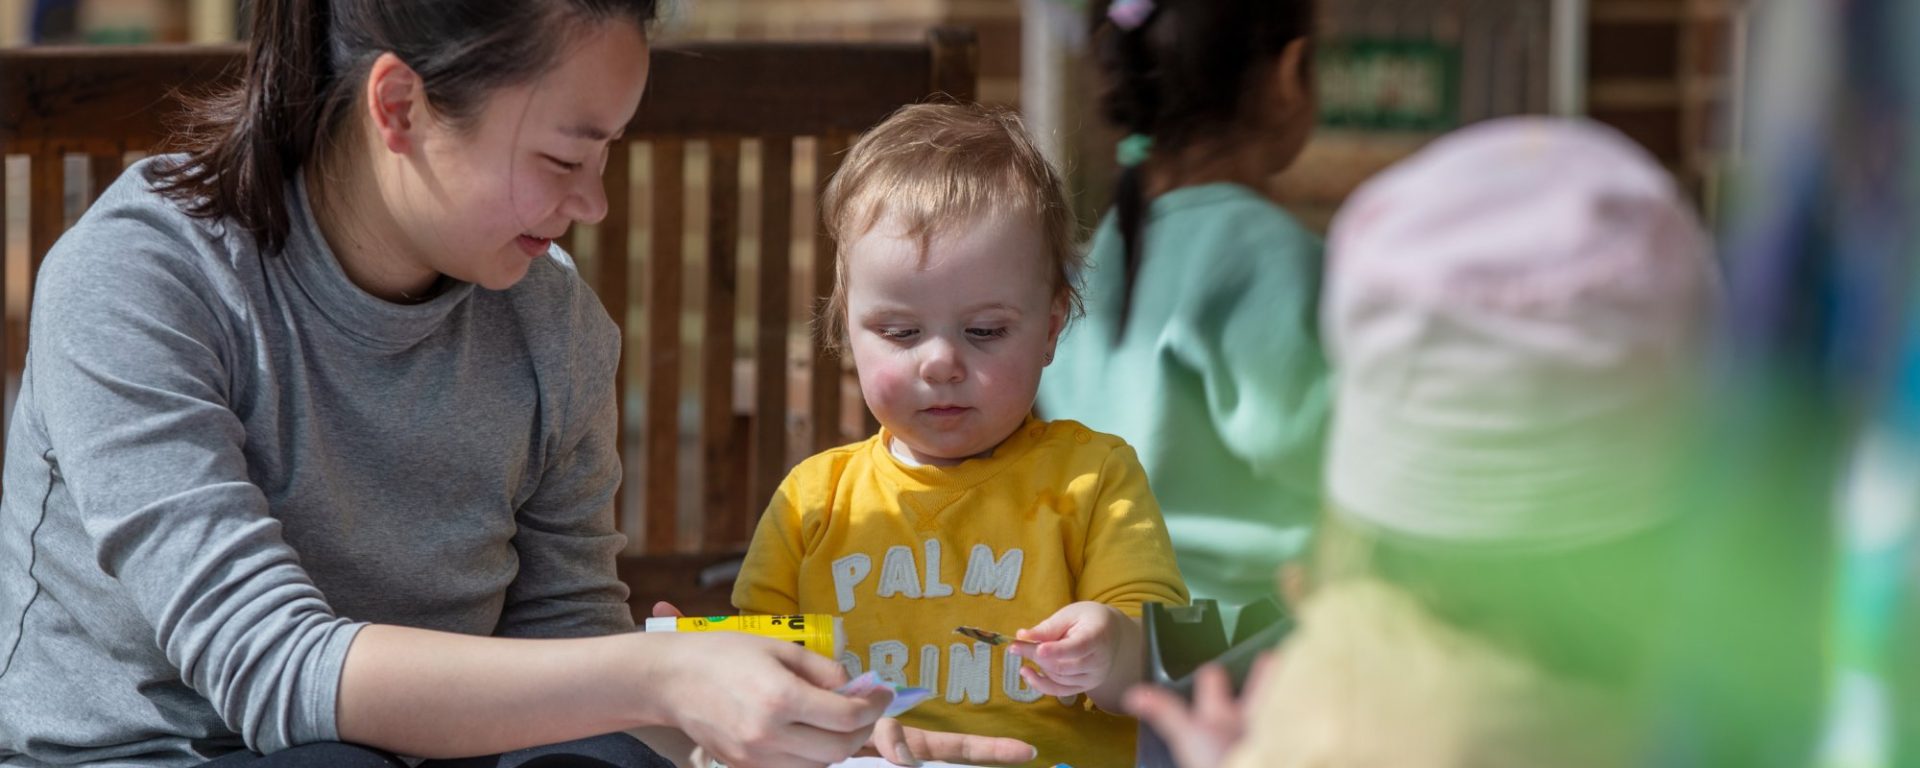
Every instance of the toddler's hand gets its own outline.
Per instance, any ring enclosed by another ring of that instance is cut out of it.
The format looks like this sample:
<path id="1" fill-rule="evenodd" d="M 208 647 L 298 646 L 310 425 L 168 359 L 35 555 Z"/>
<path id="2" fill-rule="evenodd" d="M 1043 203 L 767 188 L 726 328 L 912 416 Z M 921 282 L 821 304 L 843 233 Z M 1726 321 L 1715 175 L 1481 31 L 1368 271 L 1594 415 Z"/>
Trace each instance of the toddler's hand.
<path id="1" fill-rule="evenodd" d="M 1226 671 L 1217 664 L 1208 664 L 1197 671 L 1191 705 L 1173 692 L 1147 685 L 1135 686 L 1125 697 L 1125 710 L 1150 726 L 1160 735 L 1181 768 L 1211 768 L 1222 764 L 1247 731 L 1249 706 L 1268 674 L 1271 656 L 1264 653 L 1252 666 L 1243 696 L 1235 699 Z"/>
<path id="2" fill-rule="evenodd" d="M 1028 685 L 1046 695 L 1067 696 L 1091 691 L 1105 683 L 1114 665 L 1125 629 L 1134 621 L 1116 608 L 1100 603 L 1083 601 L 1067 605 L 1033 628 L 1018 630 L 1012 652 L 1033 662 L 1033 666 L 1021 665 L 1020 674 Z"/>

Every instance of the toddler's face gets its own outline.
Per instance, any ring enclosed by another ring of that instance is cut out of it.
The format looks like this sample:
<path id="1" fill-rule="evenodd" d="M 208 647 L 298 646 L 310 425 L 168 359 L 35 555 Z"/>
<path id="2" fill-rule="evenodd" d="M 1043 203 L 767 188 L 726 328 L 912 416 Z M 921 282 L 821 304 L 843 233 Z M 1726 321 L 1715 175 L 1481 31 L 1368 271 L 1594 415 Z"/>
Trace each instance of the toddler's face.
<path id="1" fill-rule="evenodd" d="M 923 255 L 920 239 L 906 237 L 899 221 L 887 216 L 846 248 L 848 335 L 865 400 L 883 426 L 919 462 L 931 464 L 954 463 L 989 452 L 1015 430 L 1031 410 L 1042 368 L 1049 362 L 1066 314 L 1066 302 L 1051 289 L 1045 242 L 1035 217 L 994 213 L 954 227 L 929 240 Z"/>

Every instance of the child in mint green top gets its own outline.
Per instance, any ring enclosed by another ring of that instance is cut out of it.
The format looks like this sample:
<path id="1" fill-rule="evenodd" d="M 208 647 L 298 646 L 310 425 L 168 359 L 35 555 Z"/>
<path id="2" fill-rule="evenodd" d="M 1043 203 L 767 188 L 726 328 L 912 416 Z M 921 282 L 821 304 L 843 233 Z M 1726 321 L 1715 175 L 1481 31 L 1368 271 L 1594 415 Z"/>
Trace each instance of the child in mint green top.
<path id="1" fill-rule="evenodd" d="M 1182 572 L 1195 599 L 1212 598 L 1229 610 L 1274 593 L 1277 569 L 1301 553 L 1320 504 L 1320 461 L 1330 390 L 1316 327 L 1322 242 L 1255 189 L 1298 157 L 1313 122 L 1314 106 L 1306 66 L 1311 3 L 1292 0 L 1239 0 L 1180 4 L 1119 0 L 1094 3 L 1093 41 L 1110 86 L 1102 101 L 1108 118 L 1132 134 L 1121 146 L 1121 170 L 1115 207 L 1094 234 L 1085 281 L 1086 320 L 1067 333 L 1042 381 L 1039 404 L 1047 418 L 1068 418 L 1122 437 L 1136 448 L 1163 511 Z"/>

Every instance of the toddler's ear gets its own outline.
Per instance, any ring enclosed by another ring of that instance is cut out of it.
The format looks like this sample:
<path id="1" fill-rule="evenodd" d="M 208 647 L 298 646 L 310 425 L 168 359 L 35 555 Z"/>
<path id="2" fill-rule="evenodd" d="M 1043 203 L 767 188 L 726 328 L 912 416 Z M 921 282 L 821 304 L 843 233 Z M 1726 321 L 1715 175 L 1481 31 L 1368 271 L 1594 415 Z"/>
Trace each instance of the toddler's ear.
<path id="1" fill-rule="evenodd" d="M 1063 292 L 1054 299 L 1050 312 L 1046 354 L 1046 360 L 1050 363 L 1052 359 L 1059 336 L 1063 332 L 1072 305 L 1067 295 Z"/>

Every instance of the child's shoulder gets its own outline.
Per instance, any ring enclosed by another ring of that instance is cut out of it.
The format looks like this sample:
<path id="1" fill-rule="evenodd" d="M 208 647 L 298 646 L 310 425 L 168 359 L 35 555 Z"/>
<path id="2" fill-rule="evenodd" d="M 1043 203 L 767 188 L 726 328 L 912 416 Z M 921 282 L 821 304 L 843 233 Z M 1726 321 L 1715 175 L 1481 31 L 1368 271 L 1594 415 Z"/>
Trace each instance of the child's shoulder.
<path id="1" fill-rule="evenodd" d="M 843 471 L 851 465 L 864 463 L 874 443 L 879 439 L 877 435 L 854 442 L 823 450 L 808 457 L 795 466 L 793 472 L 797 474 L 803 471 L 816 473 L 826 471 Z"/>
<path id="2" fill-rule="evenodd" d="M 1073 456 L 1082 461 L 1105 462 L 1115 451 L 1124 451 L 1128 457 L 1132 458 L 1132 448 L 1119 436 L 1095 430 L 1077 421 L 1065 419 L 1046 421 L 1037 420 L 1024 428 L 1034 431 L 1037 441 L 1035 450 L 1047 454 Z"/>
<path id="3" fill-rule="evenodd" d="M 835 483 L 849 472 L 867 471 L 871 469 L 870 452 L 878 439 L 878 435 L 827 449 L 806 457 L 789 471 L 786 482 L 790 485 L 797 483 Z"/>
<path id="4" fill-rule="evenodd" d="M 1239 292 L 1261 283 L 1301 284 L 1302 271 L 1316 272 L 1322 259 L 1323 241 L 1282 208 L 1245 186 L 1223 183 L 1174 190 L 1155 202 L 1154 216 L 1147 230 L 1147 253 L 1178 254 L 1178 259 L 1161 259 L 1159 269 L 1174 271 L 1169 280 L 1158 281 L 1156 290 L 1216 292 Z M 1116 233 L 1107 245 L 1117 257 L 1120 242 Z"/>
<path id="5" fill-rule="evenodd" d="M 1216 183 L 1170 191 L 1154 202 L 1152 226 L 1148 230 L 1193 230 L 1218 237 L 1234 237 L 1283 238 L 1318 244 L 1319 238 L 1304 227 L 1292 214 L 1255 190 L 1234 183 Z"/>

